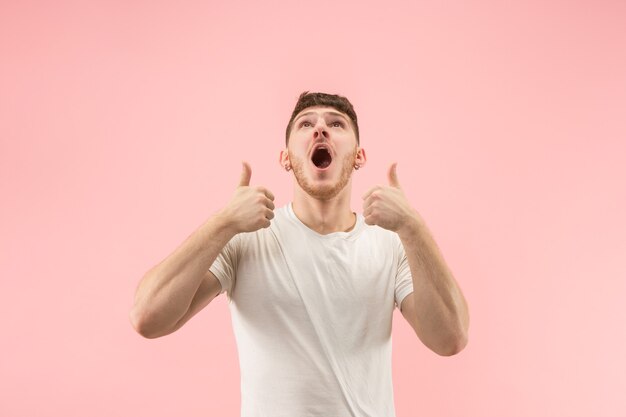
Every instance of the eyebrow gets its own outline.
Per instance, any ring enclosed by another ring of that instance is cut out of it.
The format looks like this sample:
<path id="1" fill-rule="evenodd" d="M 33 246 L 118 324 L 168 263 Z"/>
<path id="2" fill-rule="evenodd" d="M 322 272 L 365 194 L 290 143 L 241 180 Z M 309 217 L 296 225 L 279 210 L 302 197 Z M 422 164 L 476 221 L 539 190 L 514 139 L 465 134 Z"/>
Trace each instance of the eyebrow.
<path id="1" fill-rule="evenodd" d="M 323 115 L 329 115 L 327 114 L 339 116 L 348 121 L 348 120 L 343 114 L 336 112 L 332 111 L 328 111 L 328 112 L 323 113 Z M 299 116 L 295 119 L 294 118 L 294 123 L 299 119 L 302 117 L 312 114 L 317 114 L 316 112 L 310 111 L 305 113 L 304 113 Z"/>

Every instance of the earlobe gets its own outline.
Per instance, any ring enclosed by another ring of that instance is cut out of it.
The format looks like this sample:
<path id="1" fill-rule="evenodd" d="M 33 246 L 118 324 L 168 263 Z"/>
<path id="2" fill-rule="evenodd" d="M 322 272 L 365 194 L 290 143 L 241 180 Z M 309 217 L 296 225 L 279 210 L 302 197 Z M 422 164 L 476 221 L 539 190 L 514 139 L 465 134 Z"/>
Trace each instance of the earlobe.
<path id="1" fill-rule="evenodd" d="M 359 148 L 356 157 L 355 165 L 359 165 L 357 166 L 362 167 L 365 165 L 366 161 L 366 156 L 365 151 L 363 148 Z"/>
<path id="2" fill-rule="evenodd" d="M 280 165 L 288 172 L 291 168 L 289 161 L 289 157 L 287 151 L 284 150 L 280 152 L 279 161 Z"/>

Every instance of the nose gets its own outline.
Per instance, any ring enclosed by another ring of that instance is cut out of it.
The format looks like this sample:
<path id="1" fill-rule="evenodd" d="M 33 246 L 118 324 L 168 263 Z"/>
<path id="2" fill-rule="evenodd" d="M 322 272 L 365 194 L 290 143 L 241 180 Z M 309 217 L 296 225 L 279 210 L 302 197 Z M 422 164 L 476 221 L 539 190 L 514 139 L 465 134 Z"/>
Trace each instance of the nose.
<path id="1" fill-rule="evenodd" d="M 320 122 L 317 126 L 314 132 L 314 139 L 316 139 L 321 136 L 325 138 L 328 138 L 328 133 L 326 129 L 325 130 L 325 125 Z"/>

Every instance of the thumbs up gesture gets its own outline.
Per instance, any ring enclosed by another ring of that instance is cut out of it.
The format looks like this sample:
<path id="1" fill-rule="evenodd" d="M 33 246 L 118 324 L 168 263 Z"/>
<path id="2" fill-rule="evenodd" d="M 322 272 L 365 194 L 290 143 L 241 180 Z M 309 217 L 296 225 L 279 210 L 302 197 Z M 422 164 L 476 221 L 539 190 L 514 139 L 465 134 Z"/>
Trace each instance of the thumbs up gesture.
<path id="1" fill-rule="evenodd" d="M 373 225 L 377 225 L 388 230 L 400 233 L 414 221 L 422 222 L 418 213 L 410 205 L 400 187 L 396 171 L 397 164 L 393 163 L 389 169 L 388 176 L 389 186 L 375 186 L 363 195 L 363 215 L 366 224 Z"/>
<path id="2" fill-rule="evenodd" d="M 251 169 L 248 163 L 243 162 L 243 169 L 238 187 L 236 189 L 233 196 L 227 206 L 222 210 L 221 214 L 225 217 L 236 233 L 251 232 L 271 226 L 270 220 L 274 218 L 274 195 L 267 189 L 260 186 L 250 187 Z"/>

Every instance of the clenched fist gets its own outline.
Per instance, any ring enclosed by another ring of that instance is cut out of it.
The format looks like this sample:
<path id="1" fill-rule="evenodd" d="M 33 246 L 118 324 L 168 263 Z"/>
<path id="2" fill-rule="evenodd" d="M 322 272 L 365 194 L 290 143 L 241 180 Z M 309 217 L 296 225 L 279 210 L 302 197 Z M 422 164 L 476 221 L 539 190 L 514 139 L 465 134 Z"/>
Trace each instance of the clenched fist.
<path id="1" fill-rule="evenodd" d="M 222 210 L 221 214 L 225 217 L 236 233 L 251 232 L 270 226 L 270 221 L 274 216 L 274 195 L 267 189 L 261 186 L 253 187 L 249 186 L 251 175 L 251 169 L 248 163 L 243 162 L 243 170 L 239 185 L 227 206 Z"/>

